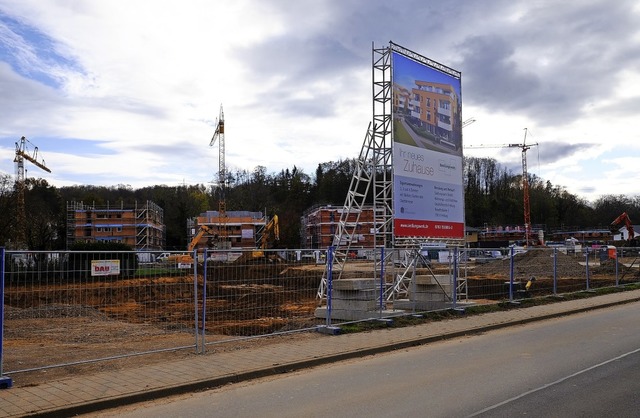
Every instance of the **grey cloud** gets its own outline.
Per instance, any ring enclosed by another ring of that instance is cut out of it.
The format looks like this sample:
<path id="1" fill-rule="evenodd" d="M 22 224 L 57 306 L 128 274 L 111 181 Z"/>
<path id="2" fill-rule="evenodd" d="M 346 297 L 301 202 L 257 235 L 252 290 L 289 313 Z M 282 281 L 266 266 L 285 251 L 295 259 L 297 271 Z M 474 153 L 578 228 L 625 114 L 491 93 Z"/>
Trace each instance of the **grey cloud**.
<path id="1" fill-rule="evenodd" d="M 629 67 L 637 69 L 640 64 L 640 50 L 625 40 L 637 32 L 638 22 L 637 13 L 631 12 L 635 2 L 623 2 L 567 3 L 562 5 L 539 7 L 532 6 L 528 14 L 511 26 L 496 28 L 465 39 L 459 43 L 460 55 L 458 64 L 463 72 L 463 96 L 466 102 L 490 108 L 500 113 L 525 115 L 535 119 L 541 125 L 557 126 L 567 124 L 579 117 L 588 103 L 611 96 L 617 74 Z M 524 56 L 527 62 L 543 59 L 547 61 L 547 66 L 529 68 L 517 59 Z"/>
<path id="2" fill-rule="evenodd" d="M 640 109 L 640 95 L 635 97 L 625 98 L 617 101 L 598 110 L 598 114 L 602 116 L 637 116 L 638 112 L 638 109 Z"/>
<path id="3" fill-rule="evenodd" d="M 545 164 L 559 161 L 592 148 L 596 148 L 597 144 L 581 143 L 566 143 L 556 142 L 552 143 L 547 142 L 538 145 L 537 157 L 539 158 L 539 162 Z"/>
<path id="4" fill-rule="evenodd" d="M 349 87 L 345 84 L 352 69 L 361 66 L 362 60 L 336 40 L 325 37 L 318 37 L 311 39 L 299 39 L 289 40 L 285 36 L 251 48 L 237 52 L 238 56 L 245 66 L 248 78 L 264 81 L 263 85 L 274 84 L 270 89 L 250 98 L 249 107 L 258 107 L 290 116 L 326 117 L 336 113 L 330 91 L 314 92 L 312 85 L 316 83 L 327 83 L 335 92 Z M 302 99 L 297 96 L 300 91 L 311 92 L 312 98 Z"/>
<path id="5" fill-rule="evenodd" d="M 270 90 L 254 98 L 255 106 L 267 107 L 280 113 L 298 116 L 323 117 L 335 114 L 330 93 L 323 92 L 305 101 L 295 97 L 296 91 L 316 82 L 331 83 L 336 93 L 351 88 L 357 83 L 369 83 L 371 79 L 355 81 L 353 74 L 365 70 L 370 66 L 372 41 L 379 47 L 386 45 L 391 40 L 400 39 L 412 45 L 433 44 L 431 35 L 443 33 L 443 29 L 455 14 L 455 7 L 446 2 L 402 1 L 391 5 L 382 1 L 347 1 L 320 3 L 330 17 L 323 29 L 316 33 L 309 31 L 305 24 L 308 14 L 314 11 L 300 3 L 279 11 L 285 21 L 291 22 L 286 33 L 276 38 L 265 39 L 262 43 L 236 51 L 236 57 L 244 66 L 247 77 L 268 82 L 279 81 Z"/>

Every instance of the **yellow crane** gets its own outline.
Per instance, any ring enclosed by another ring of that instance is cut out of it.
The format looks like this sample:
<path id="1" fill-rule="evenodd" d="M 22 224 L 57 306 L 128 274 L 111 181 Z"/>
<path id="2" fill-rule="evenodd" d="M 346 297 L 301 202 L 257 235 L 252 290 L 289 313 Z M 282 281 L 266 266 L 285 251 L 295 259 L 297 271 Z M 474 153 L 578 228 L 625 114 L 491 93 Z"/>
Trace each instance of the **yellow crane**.
<path id="1" fill-rule="evenodd" d="M 33 151 L 30 153 L 28 145 L 33 145 L 23 135 L 19 142 L 15 143 L 16 148 L 14 161 L 16 169 L 16 185 L 18 197 L 17 202 L 17 246 L 22 247 L 26 246 L 26 220 L 25 197 L 25 172 L 24 161 L 27 160 L 44 171 L 51 173 L 51 171 L 46 165 L 44 159 L 38 159 L 38 146 L 33 146 Z"/>

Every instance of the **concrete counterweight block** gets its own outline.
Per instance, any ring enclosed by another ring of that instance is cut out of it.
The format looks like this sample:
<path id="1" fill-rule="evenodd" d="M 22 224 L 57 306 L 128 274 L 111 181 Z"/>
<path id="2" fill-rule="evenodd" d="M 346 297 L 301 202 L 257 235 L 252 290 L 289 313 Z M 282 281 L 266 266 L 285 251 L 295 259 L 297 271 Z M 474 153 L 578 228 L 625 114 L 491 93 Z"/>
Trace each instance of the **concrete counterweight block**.
<path id="1" fill-rule="evenodd" d="M 331 317 L 337 320 L 359 320 L 377 317 L 380 313 L 378 300 L 380 291 L 378 281 L 372 278 L 353 278 L 336 280 L 332 282 L 331 301 L 332 302 Z M 315 316 L 319 318 L 327 318 L 327 307 L 322 307 L 315 310 Z M 390 312 L 382 311 L 383 315 Z"/>
<path id="2" fill-rule="evenodd" d="M 447 275 L 416 275 L 413 280 L 415 281 L 409 285 L 409 298 L 394 301 L 394 307 L 398 309 L 413 310 L 432 310 L 449 308 L 452 305 L 450 299 L 452 289 L 451 276 Z"/>

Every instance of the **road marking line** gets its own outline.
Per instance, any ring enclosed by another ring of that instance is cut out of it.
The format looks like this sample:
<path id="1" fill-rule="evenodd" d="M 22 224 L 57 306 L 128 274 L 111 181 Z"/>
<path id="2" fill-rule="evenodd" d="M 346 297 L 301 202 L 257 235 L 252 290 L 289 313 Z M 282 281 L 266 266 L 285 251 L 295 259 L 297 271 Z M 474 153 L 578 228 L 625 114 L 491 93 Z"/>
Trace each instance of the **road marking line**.
<path id="1" fill-rule="evenodd" d="M 633 354 L 640 352 L 640 348 L 592 366 L 559 379 L 555 381 L 534 389 L 528 391 L 499 403 L 493 405 L 467 416 L 469 417 L 473 417 L 489 411 L 529 395 L 565 381 L 572 378 L 607 364 L 616 361 Z"/>

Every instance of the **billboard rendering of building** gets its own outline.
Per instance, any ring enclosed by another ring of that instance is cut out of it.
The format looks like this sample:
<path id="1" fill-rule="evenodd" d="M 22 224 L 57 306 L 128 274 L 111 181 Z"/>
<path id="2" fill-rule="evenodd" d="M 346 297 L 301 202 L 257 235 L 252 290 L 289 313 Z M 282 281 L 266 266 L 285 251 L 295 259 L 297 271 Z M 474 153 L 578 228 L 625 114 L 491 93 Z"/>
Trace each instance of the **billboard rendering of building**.
<path id="1" fill-rule="evenodd" d="M 403 53 L 400 48 L 394 48 L 392 55 L 393 173 L 394 236 L 399 237 L 439 238 L 464 239 L 464 197 L 462 167 L 461 73 L 409 51 Z"/>

